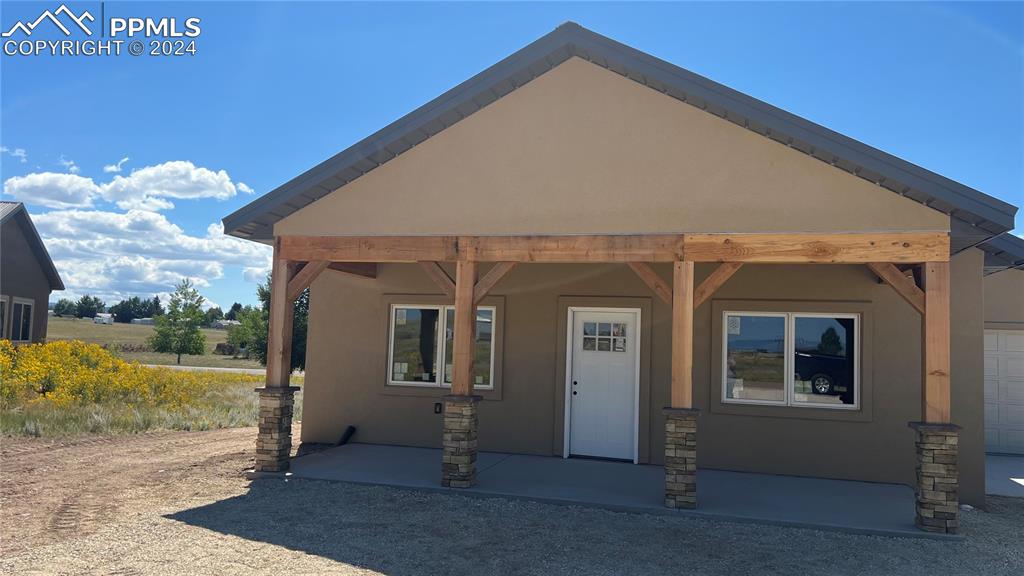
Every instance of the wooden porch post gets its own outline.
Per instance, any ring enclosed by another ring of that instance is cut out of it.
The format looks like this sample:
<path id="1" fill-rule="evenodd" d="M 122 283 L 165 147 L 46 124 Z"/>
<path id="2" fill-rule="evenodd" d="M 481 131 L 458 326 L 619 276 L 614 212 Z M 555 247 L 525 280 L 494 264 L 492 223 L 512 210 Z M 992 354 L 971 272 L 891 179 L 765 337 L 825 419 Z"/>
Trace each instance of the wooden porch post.
<path id="1" fill-rule="evenodd" d="M 693 408 L 693 378 L 692 373 L 693 363 L 694 263 L 690 261 L 676 261 L 674 267 L 672 302 L 672 359 L 671 382 L 671 408 Z"/>
<path id="2" fill-rule="evenodd" d="M 453 350 L 452 396 L 470 396 L 473 391 L 473 367 L 476 314 L 476 305 L 474 297 L 477 263 L 473 261 L 457 261 L 455 295 L 455 320 Z"/>
<path id="3" fill-rule="evenodd" d="M 959 529 L 959 485 L 958 462 L 959 427 L 951 422 L 950 383 L 950 262 L 927 262 L 923 265 L 924 293 L 924 311 L 922 323 L 922 421 L 909 424 L 915 431 L 917 483 L 916 488 L 916 525 L 927 532 L 956 533 Z"/>
<path id="4" fill-rule="evenodd" d="M 695 508 L 697 492 L 696 480 L 697 424 L 697 412 L 693 407 L 693 325 L 694 303 L 694 262 L 677 260 L 674 264 L 672 298 L 672 358 L 670 406 L 665 408 L 665 506 L 672 508 Z"/>
<path id="5" fill-rule="evenodd" d="M 475 344 L 476 302 L 474 294 L 476 279 L 477 263 L 472 260 L 458 260 L 455 283 L 455 314 L 454 318 L 452 384 L 451 395 L 445 397 L 443 424 L 442 486 L 457 488 L 467 488 L 476 484 L 477 434 L 478 425 L 477 408 L 480 397 L 473 395 L 473 369 Z"/>
<path id="6" fill-rule="evenodd" d="M 265 387 L 257 388 L 260 396 L 255 472 L 286 472 L 289 467 L 291 440 L 291 422 L 293 410 L 295 387 L 289 386 L 294 309 L 293 300 L 289 298 L 288 286 L 297 269 L 297 264 L 281 256 L 280 237 L 275 242 L 272 270 Z"/>
<path id="7" fill-rule="evenodd" d="M 925 313 L 923 317 L 923 353 L 922 420 L 931 423 L 950 423 L 950 278 L 948 262 L 929 262 L 924 264 Z"/>
<path id="8" fill-rule="evenodd" d="M 275 241 L 275 248 L 272 266 L 270 306 L 268 325 L 268 331 L 266 366 L 266 386 L 271 387 L 285 387 L 289 385 L 291 370 L 290 366 L 294 312 L 294 302 L 288 299 L 288 284 L 296 269 L 295 263 L 280 257 L 280 239 Z"/>

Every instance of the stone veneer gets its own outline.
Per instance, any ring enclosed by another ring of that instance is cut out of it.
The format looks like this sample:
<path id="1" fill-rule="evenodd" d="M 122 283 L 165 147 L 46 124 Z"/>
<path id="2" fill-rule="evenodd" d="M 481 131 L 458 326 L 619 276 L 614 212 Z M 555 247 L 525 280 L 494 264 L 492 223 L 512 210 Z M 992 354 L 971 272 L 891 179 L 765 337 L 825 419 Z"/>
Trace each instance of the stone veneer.
<path id="1" fill-rule="evenodd" d="M 931 532 L 950 533 L 957 533 L 959 528 L 958 467 L 958 442 L 960 426 L 952 424 L 943 424 L 912 422 L 909 426 L 915 430 L 916 438 L 916 518 L 915 523 L 920 529 Z"/>
<path id="2" fill-rule="evenodd" d="M 671 508 L 695 508 L 697 503 L 696 466 L 697 442 L 697 418 L 700 412 L 694 409 L 664 408 L 665 420 L 665 506 Z"/>
<path id="3" fill-rule="evenodd" d="M 255 389 L 259 394 L 259 412 L 255 472 L 283 472 L 289 469 L 291 442 L 291 429 L 295 391 L 300 388 L 289 386 L 287 387 L 263 387 Z"/>
<path id="4" fill-rule="evenodd" d="M 476 466 L 478 442 L 478 406 L 481 396 L 462 396 L 450 395 L 444 397 L 443 432 L 442 486 L 458 488 L 468 488 L 476 484 Z"/>

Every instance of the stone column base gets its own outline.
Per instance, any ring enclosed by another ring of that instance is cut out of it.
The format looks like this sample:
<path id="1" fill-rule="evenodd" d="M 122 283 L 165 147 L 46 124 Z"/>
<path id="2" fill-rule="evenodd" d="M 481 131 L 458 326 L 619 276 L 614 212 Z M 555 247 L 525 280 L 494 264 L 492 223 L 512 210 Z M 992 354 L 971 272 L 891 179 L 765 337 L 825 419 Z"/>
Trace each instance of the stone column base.
<path id="1" fill-rule="evenodd" d="M 442 486 L 456 488 L 468 488 L 476 484 L 476 466 L 478 442 L 478 417 L 477 413 L 480 396 L 460 396 L 450 395 L 444 397 L 443 430 Z"/>
<path id="2" fill-rule="evenodd" d="M 695 409 L 665 408 L 664 413 L 666 417 L 665 440 L 665 506 L 671 508 L 696 508 L 697 502 L 696 466 L 697 443 L 697 418 L 700 412 Z"/>
<path id="3" fill-rule="evenodd" d="M 953 424 L 946 424 L 911 422 L 909 426 L 915 430 L 916 458 L 916 526 L 924 531 L 944 533 L 957 533 L 959 529 L 959 517 L 958 440 L 960 427 Z"/>
<path id="4" fill-rule="evenodd" d="M 291 441 L 291 430 L 294 400 L 294 392 L 300 388 L 290 386 L 286 387 L 263 387 L 255 389 L 259 394 L 259 412 L 255 472 L 283 472 L 289 469 Z"/>

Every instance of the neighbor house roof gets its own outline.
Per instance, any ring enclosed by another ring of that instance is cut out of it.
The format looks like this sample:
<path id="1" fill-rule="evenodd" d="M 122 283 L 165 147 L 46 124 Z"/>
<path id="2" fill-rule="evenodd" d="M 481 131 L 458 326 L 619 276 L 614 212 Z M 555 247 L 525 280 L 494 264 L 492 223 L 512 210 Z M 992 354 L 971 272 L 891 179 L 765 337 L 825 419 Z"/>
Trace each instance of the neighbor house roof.
<path id="1" fill-rule="evenodd" d="M 1011 233 L 1006 233 L 985 242 L 979 246 L 985 253 L 984 271 L 986 275 L 1013 268 L 1024 270 L 1024 238 L 1016 236 Z"/>
<path id="2" fill-rule="evenodd" d="M 1012 228 L 1017 208 L 1012 205 L 667 62 L 617 42 L 570 22 L 565 24 L 494 65 L 354 145 L 259 198 L 223 219 L 226 234 L 261 241 L 270 241 L 274 223 L 342 187 L 575 56 L 591 62 L 828 163 L 951 216 L 952 248 L 954 252 L 976 245 Z"/>
<path id="3" fill-rule="evenodd" d="M 9 221 L 16 221 L 20 226 L 26 239 L 49 282 L 51 290 L 65 290 L 64 285 L 44 244 L 23 204 L 19 202 L 0 201 L 0 226 L 6 226 Z"/>

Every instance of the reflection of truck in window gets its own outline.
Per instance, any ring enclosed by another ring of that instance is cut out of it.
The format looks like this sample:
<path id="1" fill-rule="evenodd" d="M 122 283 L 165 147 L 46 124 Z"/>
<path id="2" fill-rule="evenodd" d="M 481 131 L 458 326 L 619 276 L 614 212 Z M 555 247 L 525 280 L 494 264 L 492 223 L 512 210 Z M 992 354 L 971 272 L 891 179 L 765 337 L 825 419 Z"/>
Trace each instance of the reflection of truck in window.
<path id="1" fill-rule="evenodd" d="M 847 379 L 852 379 L 852 369 L 846 356 L 825 354 L 812 350 L 798 350 L 795 354 L 795 381 L 808 381 L 813 393 L 824 395 L 839 395 L 844 403 L 853 404 L 852 387 Z"/>

